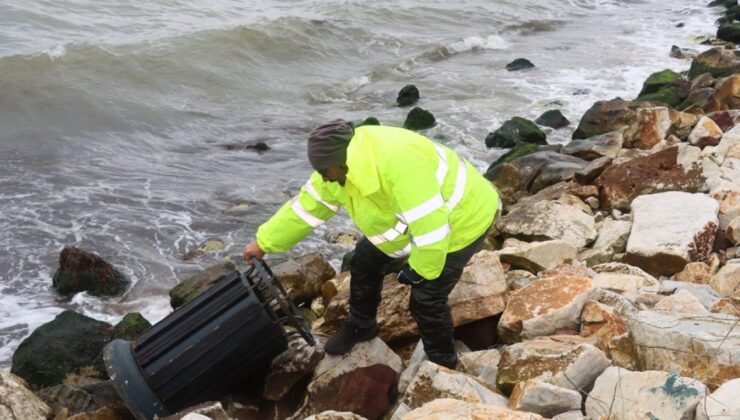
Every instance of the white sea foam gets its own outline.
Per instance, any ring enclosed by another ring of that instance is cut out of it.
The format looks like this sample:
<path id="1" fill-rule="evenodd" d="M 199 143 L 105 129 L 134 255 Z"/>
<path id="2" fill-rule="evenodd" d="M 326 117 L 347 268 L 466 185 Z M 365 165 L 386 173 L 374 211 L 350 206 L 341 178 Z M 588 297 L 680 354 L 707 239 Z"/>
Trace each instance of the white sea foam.
<path id="1" fill-rule="evenodd" d="M 500 36 L 496 34 L 495 35 L 481 36 L 473 36 L 465 38 L 462 41 L 450 43 L 447 47 L 449 52 L 454 53 L 460 53 L 469 51 L 484 50 L 501 50 L 509 48 L 509 43 Z"/>
<path id="2" fill-rule="evenodd" d="M 43 51 L 42 54 L 46 54 L 53 61 L 57 59 L 61 58 L 65 55 L 67 51 L 65 46 L 63 45 L 57 45 Z"/>
<path id="3" fill-rule="evenodd" d="M 13 353 L 22 340 L 39 326 L 50 321 L 64 310 L 48 301 L 41 302 L 32 298 L 3 293 L 0 296 L 0 367 L 9 367 Z"/>

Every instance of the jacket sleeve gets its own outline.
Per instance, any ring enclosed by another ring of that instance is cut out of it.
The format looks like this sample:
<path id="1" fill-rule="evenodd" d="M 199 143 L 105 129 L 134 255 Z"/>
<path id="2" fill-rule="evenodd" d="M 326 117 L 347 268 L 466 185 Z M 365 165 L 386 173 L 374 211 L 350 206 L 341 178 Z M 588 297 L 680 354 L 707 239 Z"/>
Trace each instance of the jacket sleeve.
<path id="1" fill-rule="evenodd" d="M 316 228 L 336 214 L 339 208 L 339 203 L 336 197 L 336 187 L 323 181 L 320 174 L 313 172 L 309 180 L 301 188 L 299 194 L 286 203 L 266 222 L 257 229 L 256 240 L 261 249 L 267 253 L 285 252 L 304 238 Z"/>
<path id="2" fill-rule="evenodd" d="M 411 242 L 411 250 L 409 258 L 409 265 L 419 274 L 426 279 L 431 280 L 439 277 L 445 264 L 447 254 L 450 242 L 451 231 L 449 221 L 450 212 L 443 198 L 435 172 L 435 165 L 427 159 L 406 156 L 401 158 L 392 158 L 393 163 L 386 168 L 397 208 L 401 210 L 397 217 L 408 226 L 408 232 Z"/>

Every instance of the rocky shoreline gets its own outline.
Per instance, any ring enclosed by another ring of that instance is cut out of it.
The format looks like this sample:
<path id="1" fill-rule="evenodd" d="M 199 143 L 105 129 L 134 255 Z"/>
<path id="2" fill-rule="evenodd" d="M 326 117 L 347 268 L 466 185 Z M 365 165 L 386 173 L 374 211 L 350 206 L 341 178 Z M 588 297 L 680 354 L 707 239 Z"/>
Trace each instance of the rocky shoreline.
<path id="1" fill-rule="evenodd" d="M 486 146 L 512 148 L 487 169 L 485 176 L 500 190 L 504 205 L 483 251 L 475 255 L 449 299 L 461 356 L 457 372 L 427 362 L 408 308 L 409 288 L 398 283 L 392 273 L 386 277 L 378 317 L 382 334 L 339 358 L 323 354 L 322 345 L 348 315 L 349 272 L 337 273 L 319 253 L 309 254 L 277 264 L 272 268 L 309 321 L 318 343 L 312 347 L 291 331 L 289 350 L 275 358 L 258 390 L 235 392 L 219 400 L 200 404 L 168 418 L 175 419 L 404 419 L 702 419 L 740 417 L 740 207 L 740 52 L 733 43 L 740 42 L 740 6 L 734 1 L 715 1 L 709 6 L 723 9 L 716 39 L 706 41 L 712 46 L 702 53 L 672 48 L 670 56 L 687 61 L 687 72 L 657 71 L 647 79 L 635 100 L 615 99 L 596 102 L 582 117 L 570 143 L 562 146 L 547 144 L 547 132 L 570 124 L 558 110 L 549 110 L 534 122 L 515 116 L 485 138 Z M 0 419 L 133 419 L 113 388 L 102 364 L 102 348 L 115 338 L 132 339 L 151 326 L 140 314 L 129 314 L 115 326 L 67 310 L 34 331 L 15 351 L 11 372 L 0 369 Z M 95 254 L 75 248 L 64 248 L 52 286 L 63 296 L 85 291 L 98 296 L 118 295 L 129 285 L 124 275 Z M 182 282 L 170 292 L 173 309 L 195 298 L 223 275 L 245 266 L 240 262 L 226 260 Z M 436 123 L 430 112 L 414 107 L 404 126 L 422 130 Z M 419 99 L 419 90 L 409 85 L 399 92 L 398 106 L 411 106 Z M 215 245 L 204 246 L 188 260 L 204 255 Z M 511 65 L 511 71 L 526 71 L 535 65 Z"/>

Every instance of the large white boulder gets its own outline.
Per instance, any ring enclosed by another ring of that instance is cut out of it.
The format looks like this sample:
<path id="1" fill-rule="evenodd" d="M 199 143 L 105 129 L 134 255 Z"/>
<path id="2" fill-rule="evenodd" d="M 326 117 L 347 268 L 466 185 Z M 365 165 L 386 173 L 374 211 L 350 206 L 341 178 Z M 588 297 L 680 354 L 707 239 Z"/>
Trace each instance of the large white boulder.
<path id="1" fill-rule="evenodd" d="M 735 420 L 740 419 L 740 378 L 736 378 L 725 383 L 698 404 L 696 410 L 696 420 L 726 419 Z"/>
<path id="2" fill-rule="evenodd" d="M 728 380 L 740 377 L 740 329 L 737 324 L 737 317 L 729 315 L 715 314 L 700 316 L 692 316 L 676 315 L 646 310 L 627 315 L 627 322 L 630 332 L 629 337 L 638 366 L 645 370 L 658 370 L 676 372 L 684 376 L 695 378 L 715 389 Z"/>
<path id="3" fill-rule="evenodd" d="M 706 259 L 711 251 L 718 226 L 717 216 L 719 208 L 717 201 L 704 194 L 694 194 L 674 191 L 641 196 L 632 201 L 632 211 L 633 223 L 630 236 L 627 243 L 625 262 L 642 268 L 654 275 L 671 275 L 681 271 L 687 263 Z"/>
<path id="4" fill-rule="evenodd" d="M 610 367 L 599 376 L 586 400 L 586 414 L 589 419 L 608 419 L 621 420 L 644 419 L 692 419 L 697 406 L 704 397 L 706 392 L 706 387 L 698 380 L 682 377 L 674 373 L 658 371 L 634 372 L 618 367 Z"/>

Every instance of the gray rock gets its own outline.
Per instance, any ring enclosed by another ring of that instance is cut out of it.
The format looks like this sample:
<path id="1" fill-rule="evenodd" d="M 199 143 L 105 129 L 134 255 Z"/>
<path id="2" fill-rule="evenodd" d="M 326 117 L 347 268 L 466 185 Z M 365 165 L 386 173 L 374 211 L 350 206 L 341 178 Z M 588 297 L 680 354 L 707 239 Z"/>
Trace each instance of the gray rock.
<path id="1" fill-rule="evenodd" d="M 497 252 L 501 261 L 510 264 L 514 268 L 527 270 L 533 273 L 552 268 L 562 264 L 573 260 L 577 251 L 575 247 L 562 240 L 549 240 L 551 241 L 535 242 L 530 243 L 524 242 L 519 242 L 514 246 L 505 247 Z"/>
<path id="2" fill-rule="evenodd" d="M 667 290 L 685 291 L 696 297 L 701 304 L 707 309 L 711 309 L 720 299 L 720 297 L 708 284 L 698 284 L 681 281 L 663 280 L 660 283 L 662 289 Z"/>
<path id="3" fill-rule="evenodd" d="M 401 374 L 398 384 L 398 392 L 401 396 L 405 392 L 409 384 L 415 377 L 422 363 L 429 360 L 424 350 L 423 343 L 419 340 L 406 367 Z M 456 351 L 459 353 L 469 352 L 470 350 L 463 342 L 455 340 Z M 462 361 L 462 354 L 460 358 Z"/>
<path id="4" fill-rule="evenodd" d="M 564 412 L 580 409 L 582 400 L 580 392 L 546 383 L 534 380 L 527 380 L 516 385 L 512 393 L 509 403 L 509 408 L 517 410 L 536 413 L 547 417 L 551 417 Z"/>
<path id="5" fill-rule="evenodd" d="M 594 218 L 575 207 L 552 201 L 542 201 L 527 207 L 520 207 L 498 220 L 497 225 L 500 231 L 505 235 L 535 239 L 559 239 L 567 242 L 577 247 L 582 247 L 594 240 L 597 235 Z"/>
<path id="6" fill-rule="evenodd" d="M 587 160 L 593 160 L 602 157 L 615 158 L 622 147 L 623 141 L 624 129 L 620 129 L 602 134 L 588 139 L 578 140 L 573 140 L 562 149 L 562 152 L 568 154 Z"/>

